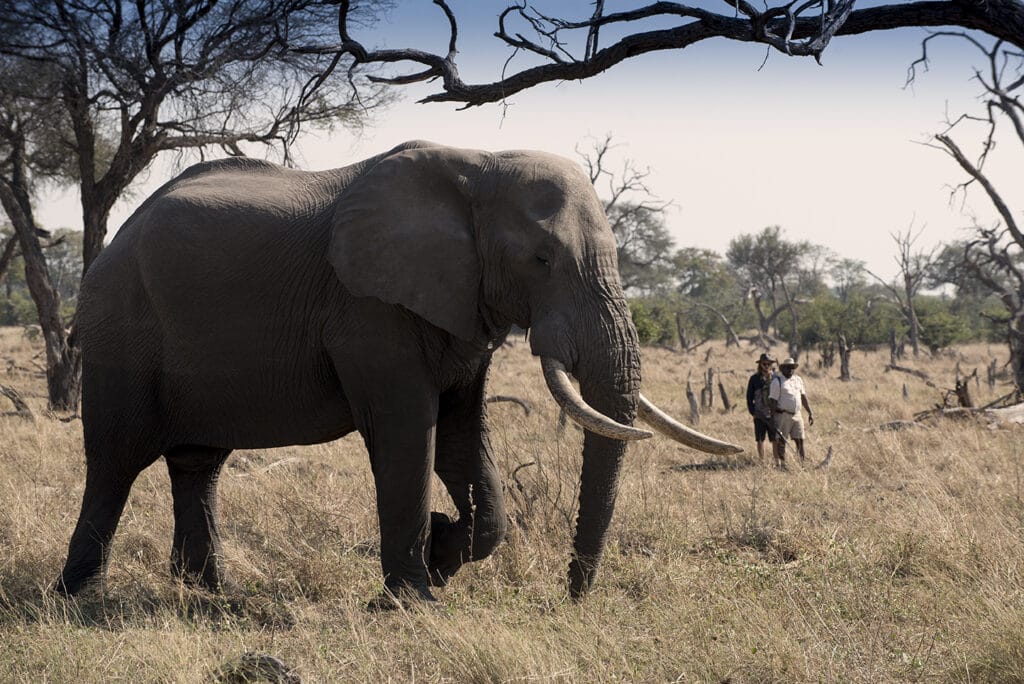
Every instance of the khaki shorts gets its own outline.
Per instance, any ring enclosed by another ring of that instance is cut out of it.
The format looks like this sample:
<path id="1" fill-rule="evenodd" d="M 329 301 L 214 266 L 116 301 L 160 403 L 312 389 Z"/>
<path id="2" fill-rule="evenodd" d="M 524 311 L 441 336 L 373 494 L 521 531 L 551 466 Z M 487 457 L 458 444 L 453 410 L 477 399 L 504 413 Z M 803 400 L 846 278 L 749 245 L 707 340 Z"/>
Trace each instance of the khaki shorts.
<path id="1" fill-rule="evenodd" d="M 787 439 L 791 439 L 804 440 L 804 425 L 802 419 L 801 413 L 794 414 L 779 412 L 774 415 L 774 425 L 779 435 Z"/>

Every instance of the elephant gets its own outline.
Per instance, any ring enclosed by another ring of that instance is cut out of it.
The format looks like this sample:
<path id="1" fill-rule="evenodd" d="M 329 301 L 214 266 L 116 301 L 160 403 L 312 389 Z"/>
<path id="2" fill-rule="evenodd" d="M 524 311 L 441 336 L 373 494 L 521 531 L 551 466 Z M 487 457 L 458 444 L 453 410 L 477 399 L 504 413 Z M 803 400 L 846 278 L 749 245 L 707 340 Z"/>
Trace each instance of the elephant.
<path id="1" fill-rule="evenodd" d="M 503 541 L 507 525 L 501 482 L 489 439 L 484 406 L 490 359 L 514 325 L 528 329 L 532 355 L 540 357 L 546 383 L 555 400 L 585 430 L 578 515 L 568 575 L 568 593 L 580 599 L 593 584 L 612 515 L 626 442 L 654 434 L 632 425 L 637 414 L 659 431 L 711 454 L 742 450 L 679 425 L 640 395 L 640 347 L 618 275 L 616 244 L 599 199 L 577 163 L 554 155 L 532 151 L 486 152 L 415 141 L 343 168 L 312 173 L 246 157 L 200 162 L 169 181 L 142 203 L 92 264 L 83 281 L 75 333 L 82 348 L 82 408 L 86 475 L 81 510 L 55 590 L 69 596 L 103 581 L 113 535 L 135 478 L 162 456 L 169 471 L 174 519 L 171 571 L 182 579 L 219 591 L 232 583 L 223 562 L 216 493 L 220 470 L 231 450 L 329 442 L 358 430 L 367 450 L 375 486 L 384 589 L 371 606 L 389 600 L 434 601 L 431 586 L 443 586 L 465 562 L 485 559 Z M 432 471 L 437 473 L 458 511 L 458 519 L 430 511 Z"/>

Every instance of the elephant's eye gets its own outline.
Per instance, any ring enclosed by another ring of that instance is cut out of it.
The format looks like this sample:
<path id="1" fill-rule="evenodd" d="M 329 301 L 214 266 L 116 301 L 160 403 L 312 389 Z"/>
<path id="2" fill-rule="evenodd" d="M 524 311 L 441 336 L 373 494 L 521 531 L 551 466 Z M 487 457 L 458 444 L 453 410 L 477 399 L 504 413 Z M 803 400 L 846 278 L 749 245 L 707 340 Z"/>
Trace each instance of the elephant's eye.
<path id="1" fill-rule="evenodd" d="M 550 263 L 548 259 L 544 257 L 538 255 L 536 257 L 536 261 L 545 266 L 550 266 Z"/>

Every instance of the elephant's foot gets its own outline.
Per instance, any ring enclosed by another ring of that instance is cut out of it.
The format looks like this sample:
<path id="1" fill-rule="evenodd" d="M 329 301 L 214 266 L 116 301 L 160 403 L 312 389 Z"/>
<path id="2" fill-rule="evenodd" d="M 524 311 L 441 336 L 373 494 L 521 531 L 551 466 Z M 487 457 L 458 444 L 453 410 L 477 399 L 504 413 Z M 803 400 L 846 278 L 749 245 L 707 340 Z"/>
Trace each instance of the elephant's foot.
<path id="1" fill-rule="evenodd" d="M 366 609 L 371 612 L 378 612 L 402 609 L 407 610 L 418 608 L 423 609 L 437 604 L 437 600 L 430 591 L 429 587 L 406 584 L 402 584 L 395 587 L 385 587 L 378 596 L 368 602 Z"/>
<path id="2" fill-rule="evenodd" d="M 436 587 L 446 586 L 449 580 L 469 558 L 472 542 L 472 532 L 469 526 L 455 521 L 444 513 L 431 512 L 431 537 L 428 570 L 430 585 Z"/>
<path id="3" fill-rule="evenodd" d="M 52 587 L 52 591 L 60 596 L 67 598 L 79 595 L 91 590 L 101 590 L 103 583 L 102 575 L 96 574 L 73 574 L 65 571 L 56 581 Z"/>
<path id="4" fill-rule="evenodd" d="M 201 587 L 215 593 L 232 593 L 238 591 L 239 587 L 225 570 L 218 556 L 214 555 L 207 557 L 202 561 L 189 561 L 176 554 L 172 554 L 170 566 L 172 575 L 186 584 Z"/>

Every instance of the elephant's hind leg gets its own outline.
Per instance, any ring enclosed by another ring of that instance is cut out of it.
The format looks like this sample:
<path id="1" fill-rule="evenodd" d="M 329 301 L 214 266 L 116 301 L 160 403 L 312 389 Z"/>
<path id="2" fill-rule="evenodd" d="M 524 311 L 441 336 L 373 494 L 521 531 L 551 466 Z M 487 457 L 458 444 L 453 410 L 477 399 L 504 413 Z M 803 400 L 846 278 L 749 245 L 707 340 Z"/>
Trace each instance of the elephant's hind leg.
<path id="1" fill-rule="evenodd" d="M 54 590 L 65 595 L 75 595 L 87 586 L 102 580 L 109 557 L 110 545 L 133 483 L 144 466 L 138 468 L 113 467 L 117 460 L 89 457 L 87 449 L 87 472 L 80 516 L 70 541 L 67 560 L 61 575 L 54 586 Z M 146 466 L 155 459 L 155 455 L 141 462 Z"/>
<path id="2" fill-rule="evenodd" d="M 189 582 L 196 582 L 212 590 L 222 590 L 229 583 L 223 567 L 223 556 L 218 526 L 216 490 L 220 470 L 231 450 L 189 445 L 173 447 L 165 455 L 171 482 L 175 525 L 171 559 L 171 572 Z"/>

